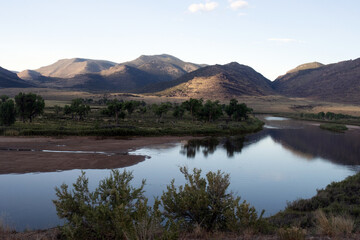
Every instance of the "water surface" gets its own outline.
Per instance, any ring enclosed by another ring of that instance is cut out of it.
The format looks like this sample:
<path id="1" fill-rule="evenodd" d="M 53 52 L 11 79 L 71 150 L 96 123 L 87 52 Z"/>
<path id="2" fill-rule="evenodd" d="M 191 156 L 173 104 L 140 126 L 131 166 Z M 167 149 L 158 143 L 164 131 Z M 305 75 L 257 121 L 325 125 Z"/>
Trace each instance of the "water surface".
<path id="1" fill-rule="evenodd" d="M 322 130 L 311 122 L 296 121 L 284 118 L 262 117 L 266 124 L 263 131 L 244 137 L 208 138 L 154 146 L 137 150 L 131 153 L 150 156 L 147 160 L 127 168 L 132 171 L 135 177 L 133 184 L 139 187 L 142 179 L 147 179 L 146 194 L 151 200 L 155 196 L 160 196 L 162 192 L 174 177 L 177 185 L 183 184 L 184 180 L 179 170 L 179 166 L 187 166 L 191 168 L 201 168 L 203 172 L 221 170 L 231 175 L 231 190 L 252 204 L 260 211 L 265 208 L 267 217 L 285 208 L 287 202 L 302 198 L 309 198 L 316 194 L 316 190 L 324 187 L 333 181 L 339 181 L 355 173 L 359 169 L 360 161 L 360 130 L 355 128 L 344 134 L 334 133 Z M 56 217 L 56 212 L 51 200 L 55 199 L 54 187 L 64 183 L 72 184 L 80 174 L 81 169 L 61 172 L 0 175 L 0 215 L 11 225 L 20 230 L 52 227 L 63 222 Z M 91 189 L 95 188 L 100 180 L 109 175 L 110 170 L 86 170 Z"/>

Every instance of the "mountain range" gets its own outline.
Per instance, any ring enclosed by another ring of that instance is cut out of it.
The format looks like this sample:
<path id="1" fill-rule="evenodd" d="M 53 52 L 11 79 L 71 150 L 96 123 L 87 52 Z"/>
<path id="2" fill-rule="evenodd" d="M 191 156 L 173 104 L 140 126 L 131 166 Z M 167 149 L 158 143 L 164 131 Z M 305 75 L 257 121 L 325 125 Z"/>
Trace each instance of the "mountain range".
<path id="1" fill-rule="evenodd" d="M 250 67 L 234 62 L 223 65 L 209 65 L 186 62 L 170 55 L 162 54 L 163 55 L 142 56 L 132 61 L 117 64 L 109 61 L 78 58 L 60 60 L 53 64 L 34 70 L 26 70 L 16 74 L 0 67 L 0 88 L 44 87 L 48 88 L 67 89 L 104 92 L 102 91 L 142 93 L 155 93 L 162 96 L 173 97 L 184 97 L 222 99 L 235 98 L 242 95 L 253 96 L 281 95 L 289 97 L 299 97 L 341 102 L 360 103 L 360 59 L 345 61 L 326 65 L 316 62 L 303 64 L 289 71 L 272 82 Z"/>

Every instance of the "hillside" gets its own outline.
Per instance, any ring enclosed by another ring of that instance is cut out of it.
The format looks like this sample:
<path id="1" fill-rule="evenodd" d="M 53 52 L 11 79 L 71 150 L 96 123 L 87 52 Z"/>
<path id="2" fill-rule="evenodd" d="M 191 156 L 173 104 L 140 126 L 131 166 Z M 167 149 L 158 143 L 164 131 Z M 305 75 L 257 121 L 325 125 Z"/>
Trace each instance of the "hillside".
<path id="1" fill-rule="evenodd" d="M 204 65 L 185 62 L 173 56 L 165 54 L 160 55 L 155 55 L 151 56 L 143 55 L 136 59 L 132 61 L 123 63 L 122 65 L 126 65 L 130 66 L 135 67 L 150 74 L 155 75 L 161 81 L 168 81 L 173 80 L 180 77 L 185 74 L 196 70 L 206 65 Z"/>
<path id="2" fill-rule="evenodd" d="M 0 67 L 0 88 L 22 88 L 33 87 L 34 85 L 28 83 L 19 78 L 16 74 L 12 72 Z"/>
<path id="3" fill-rule="evenodd" d="M 71 78 L 77 75 L 81 74 L 94 73 L 98 73 L 102 71 L 111 68 L 117 64 L 109 61 L 78 58 L 73 58 L 71 59 L 64 59 L 60 60 L 53 64 L 34 70 L 36 72 L 42 75 L 47 77 L 60 78 Z M 19 75 L 24 74 L 23 72 Z"/>
<path id="4" fill-rule="evenodd" d="M 227 99 L 243 95 L 258 96 L 273 94 L 275 94 L 271 86 L 271 82 L 253 69 L 247 66 L 234 62 L 224 65 L 215 65 L 202 68 L 185 75 L 174 81 L 162 84 L 164 86 L 157 85 L 159 91 L 164 90 L 158 94 L 170 97 L 191 97 L 211 99 Z"/>
<path id="5" fill-rule="evenodd" d="M 343 102 L 360 103 L 360 57 L 359 59 L 340 62 L 338 63 L 321 66 L 316 68 L 301 70 L 295 72 L 291 72 L 277 78 L 273 83 L 274 89 L 280 94 L 290 97 L 308 97 L 310 98 L 336 102 Z"/>

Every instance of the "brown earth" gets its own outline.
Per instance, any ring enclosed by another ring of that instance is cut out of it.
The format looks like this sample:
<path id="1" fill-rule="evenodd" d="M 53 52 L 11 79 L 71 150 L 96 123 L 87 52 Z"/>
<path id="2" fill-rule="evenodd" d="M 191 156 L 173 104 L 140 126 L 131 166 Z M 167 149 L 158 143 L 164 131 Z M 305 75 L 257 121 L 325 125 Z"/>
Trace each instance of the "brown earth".
<path id="1" fill-rule="evenodd" d="M 75 169 L 107 169 L 120 168 L 133 165 L 145 160 L 146 156 L 134 155 L 129 155 L 128 152 L 142 147 L 153 145 L 166 144 L 188 139 L 191 137 L 136 137 L 124 139 L 85 137 L 52 138 L 40 137 L 0 137 L 0 174 L 28 173 L 31 172 L 50 172 Z M 85 151 L 81 153 L 63 152 L 65 151 Z M 42 150 L 53 151 L 62 151 L 60 152 L 45 152 Z"/>

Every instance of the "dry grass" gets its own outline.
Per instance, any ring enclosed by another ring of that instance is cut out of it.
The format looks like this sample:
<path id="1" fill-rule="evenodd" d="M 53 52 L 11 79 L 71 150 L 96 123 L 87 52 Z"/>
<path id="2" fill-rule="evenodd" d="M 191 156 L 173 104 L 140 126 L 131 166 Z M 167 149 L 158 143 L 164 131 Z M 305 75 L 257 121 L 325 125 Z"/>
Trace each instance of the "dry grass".
<path id="1" fill-rule="evenodd" d="M 278 236 L 279 240 L 304 240 L 306 235 L 306 231 L 300 228 L 294 227 L 286 229 L 279 229 L 278 232 Z"/>
<path id="2" fill-rule="evenodd" d="M 317 221 L 317 227 L 319 234 L 320 234 L 333 237 L 348 236 L 351 234 L 354 228 L 354 220 L 347 216 L 331 216 L 327 217 L 323 211 L 320 210 L 315 213 L 316 223 Z"/>

